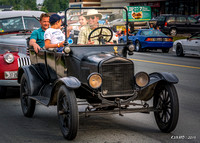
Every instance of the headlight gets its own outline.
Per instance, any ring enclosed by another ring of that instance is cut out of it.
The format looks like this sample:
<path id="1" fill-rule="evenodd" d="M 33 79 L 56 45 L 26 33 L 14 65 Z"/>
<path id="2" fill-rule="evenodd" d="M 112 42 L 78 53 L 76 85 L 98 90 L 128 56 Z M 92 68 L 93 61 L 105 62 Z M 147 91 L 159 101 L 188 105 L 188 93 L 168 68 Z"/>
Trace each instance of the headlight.
<path id="1" fill-rule="evenodd" d="M 69 54 L 71 50 L 70 47 L 67 46 L 63 48 L 65 49 L 63 50 L 65 54 Z"/>
<path id="2" fill-rule="evenodd" d="M 11 63 L 14 61 L 14 57 L 12 53 L 8 53 L 4 55 L 4 60 L 8 63 L 10 64 Z"/>
<path id="3" fill-rule="evenodd" d="M 135 80 L 136 84 L 140 87 L 144 87 L 148 84 L 150 79 L 149 78 L 148 74 L 144 72 L 140 72 L 135 75 Z"/>
<path id="4" fill-rule="evenodd" d="M 89 75 L 88 78 L 88 83 L 90 87 L 94 89 L 98 89 L 102 84 L 102 78 L 100 74 L 96 73 L 93 73 Z"/>
<path id="5" fill-rule="evenodd" d="M 136 47 L 132 44 L 128 46 L 128 50 L 131 52 L 133 52 L 135 48 Z"/>

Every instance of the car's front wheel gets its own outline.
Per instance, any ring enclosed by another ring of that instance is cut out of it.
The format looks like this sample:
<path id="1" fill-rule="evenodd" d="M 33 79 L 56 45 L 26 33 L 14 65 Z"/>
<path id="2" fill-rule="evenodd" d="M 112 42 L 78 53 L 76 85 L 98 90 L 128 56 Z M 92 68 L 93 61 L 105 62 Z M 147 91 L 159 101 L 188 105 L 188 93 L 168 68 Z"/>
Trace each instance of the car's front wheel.
<path id="1" fill-rule="evenodd" d="M 169 83 L 160 83 L 156 89 L 154 96 L 153 105 L 158 111 L 155 111 L 154 114 L 156 122 L 159 128 L 162 132 L 164 132 L 168 133 L 174 130 L 177 124 L 179 115 L 179 107 L 178 96 L 175 88 L 173 84 Z"/>
<path id="2" fill-rule="evenodd" d="M 59 90 L 58 92 L 57 105 L 57 111 L 59 122 L 60 128 L 63 135 L 67 140 L 72 140 L 76 137 L 78 129 L 79 123 L 78 109 L 77 104 L 76 97 L 74 91 L 70 89 L 66 88 L 66 86 L 62 85 Z"/>
<path id="3" fill-rule="evenodd" d="M 0 87 L 0 99 L 2 99 L 6 97 L 7 87 L 1 86 Z"/>
<path id="4" fill-rule="evenodd" d="M 177 35 L 177 29 L 175 28 L 171 28 L 170 31 L 170 35 L 175 36 Z"/>
<path id="5" fill-rule="evenodd" d="M 169 52 L 169 48 L 164 48 L 166 49 L 162 49 L 163 54 L 164 53 L 168 53 Z"/>
<path id="6" fill-rule="evenodd" d="M 35 109 L 36 101 L 32 99 L 29 98 L 28 94 L 29 88 L 26 76 L 25 75 L 24 73 L 21 78 L 20 87 L 20 96 L 21 106 L 24 116 L 28 117 L 32 117 L 34 113 Z"/>
<path id="7" fill-rule="evenodd" d="M 176 54 L 179 58 L 180 57 L 184 56 L 183 51 L 183 50 L 182 46 L 179 42 L 176 47 Z"/>
<path id="8" fill-rule="evenodd" d="M 136 47 L 135 45 L 135 50 L 138 52 L 142 51 L 140 42 L 138 41 L 135 42 Z"/>

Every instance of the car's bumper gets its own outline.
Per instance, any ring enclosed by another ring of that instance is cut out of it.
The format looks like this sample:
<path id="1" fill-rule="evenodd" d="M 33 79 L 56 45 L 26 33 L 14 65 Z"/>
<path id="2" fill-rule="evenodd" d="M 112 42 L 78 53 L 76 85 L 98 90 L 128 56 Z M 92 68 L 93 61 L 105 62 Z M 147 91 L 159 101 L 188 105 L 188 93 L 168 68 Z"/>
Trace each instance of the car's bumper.
<path id="1" fill-rule="evenodd" d="M 0 86 L 20 86 L 20 84 L 16 81 L 18 80 L 0 80 Z"/>
<path id="2" fill-rule="evenodd" d="M 173 42 L 143 42 L 142 44 L 142 48 L 155 48 L 160 49 L 165 48 L 169 48 L 173 47 Z"/>

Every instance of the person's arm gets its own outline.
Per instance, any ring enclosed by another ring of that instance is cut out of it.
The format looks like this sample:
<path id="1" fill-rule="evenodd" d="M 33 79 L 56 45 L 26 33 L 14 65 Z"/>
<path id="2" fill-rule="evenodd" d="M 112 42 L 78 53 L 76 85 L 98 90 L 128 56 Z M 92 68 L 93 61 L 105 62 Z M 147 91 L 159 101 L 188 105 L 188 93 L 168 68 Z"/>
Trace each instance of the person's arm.
<path id="1" fill-rule="evenodd" d="M 51 48 L 59 48 L 64 46 L 63 43 L 64 45 L 64 41 L 60 43 L 56 44 L 51 44 L 51 40 L 47 39 L 45 41 L 45 47 L 46 49 Z"/>
<path id="2" fill-rule="evenodd" d="M 31 47 L 32 45 L 36 53 L 38 53 L 38 50 L 42 49 L 41 48 L 36 42 L 36 41 L 38 37 L 38 35 L 36 31 L 33 31 L 30 38 L 29 44 Z"/>
<path id="3" fill-rule="evenodd" d="M 42 48 L 37 44 L 35 39 L 31 39 L 29 42 L 29 44 L 31 47 L 32 45 L 36 53 L 38 53 L 38 49 L 39 50 Z"/>

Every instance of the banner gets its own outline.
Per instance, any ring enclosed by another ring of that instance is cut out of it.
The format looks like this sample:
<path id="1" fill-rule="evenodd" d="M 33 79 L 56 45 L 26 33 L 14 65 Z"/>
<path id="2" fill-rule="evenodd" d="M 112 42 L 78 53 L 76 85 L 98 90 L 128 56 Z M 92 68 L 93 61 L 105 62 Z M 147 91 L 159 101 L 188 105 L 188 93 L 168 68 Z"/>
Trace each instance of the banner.
<path id="1" fill-rule="evenodd" d="M 128 6 L 126 7 L 128 11 L 128 20 L 131 21 L 149 21 L 151 18 L 151 7 L 149 6 Z M 123 15 L 125 16 L 125 14 Z M 125 19 L 125 17 L 123 18 Z"/>

